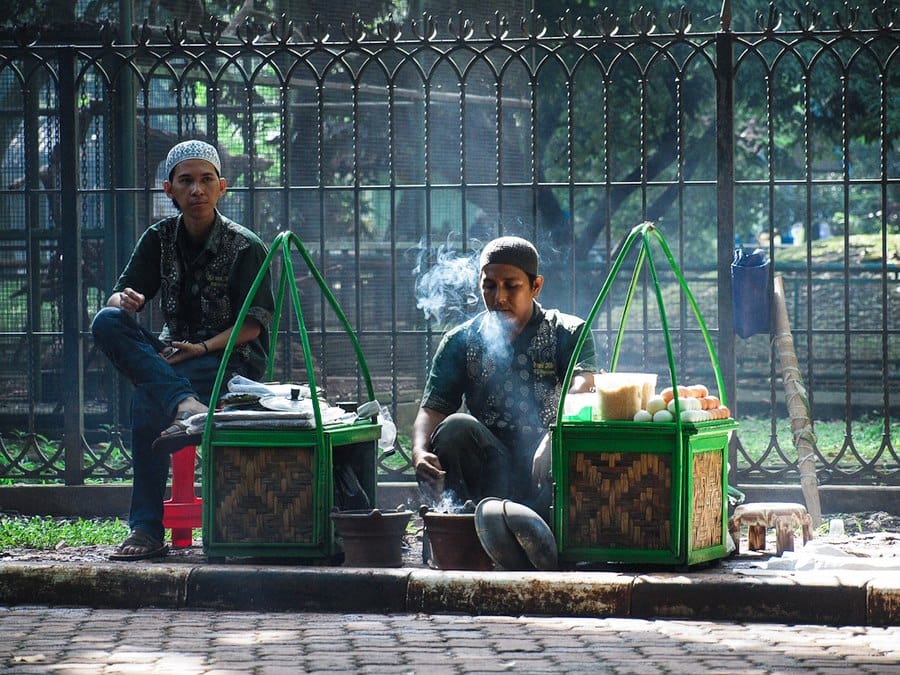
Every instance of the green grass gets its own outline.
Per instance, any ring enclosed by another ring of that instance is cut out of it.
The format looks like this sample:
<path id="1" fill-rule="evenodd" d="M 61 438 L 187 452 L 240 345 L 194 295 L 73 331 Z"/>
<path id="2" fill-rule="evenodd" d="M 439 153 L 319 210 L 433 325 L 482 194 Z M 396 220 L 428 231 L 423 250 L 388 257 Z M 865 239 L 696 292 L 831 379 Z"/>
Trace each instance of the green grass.
<path id="1" fill-rule="evenodd" d="M 834 461 L 841 452 L 846 451 L 841 463 L 855 461 L 847 446 L 849 442 L 847 423 L 842 420 L 814 421 L 813 426 L 818 450 L 827 461 Z M 849 433 L 852 434 L 853 447 L 864 461 L 871 462 L 876 458 L 885 441 L 883 437 L 885 429 L 884 419 L 871 417 L 852 421 Z M 771 422 L 770 418 L 754 417 L 738 418 L 739 427 L 737 432 L 743 446 L 753 461 L 758 461 L 771 444 Z M 789 420 L 776 420 L 775 436 L 782 451 L 789 457 L 793 457 L 795 453 Z M 891 427 L 891 436 L 896 453 L 900 451 L 900 422 L 892 422 Z M 892 463 L 894 469 L 898 468 L 894 459 L 889 453 L 883 453 L 879 461 L 885 464 Z"/>
<path id="2" fill-rule="evenodd" d="M 398 451 L 380 460 L 382 464 L 389 469 L 394 470 L 403 470 L 403 475 L 407 476 L 411 479 L 415 476 L 412 467 L 408 466 L 406 457 Z M 397 446 L 404 449 L 408 454 L 411 447 L 411 438 L 409 434 L 399 430 L 396 441 Z"/>
<path id="3" fill-rule="evenodd" d="M 63 544 L 67 547 L 118 544 L 128 535 L 129 529 L 127 524 L 118 519 L 68 519 L 39 516 L 1 516 L 0 521 L 0 548 L 24 548 L 46 550 L 56 548 Z"/>

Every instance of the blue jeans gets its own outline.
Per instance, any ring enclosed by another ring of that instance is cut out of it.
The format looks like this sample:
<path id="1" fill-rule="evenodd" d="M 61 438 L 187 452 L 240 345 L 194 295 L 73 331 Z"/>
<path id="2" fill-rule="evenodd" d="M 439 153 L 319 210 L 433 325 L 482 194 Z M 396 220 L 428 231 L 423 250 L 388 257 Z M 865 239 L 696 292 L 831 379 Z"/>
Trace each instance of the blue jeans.
<path id="1" fill-rule="evenodd" d="M 133 480 L 129 525 L 161 540 L 165 534 L 162 523 L 164 498 L 170 463 L 169 453 L 152 451 L 152 443 L 173 421 L 179 402 L 192 396 L 207 404 L 219 369 L 221 355 L 209 354 L 171 365 L 158 355 L 133 317 L 119 308 L 105 307 L 95 316 L 91 328 L 95 342 L 113 364 L 134 386 L 131 409 L 132 432 Z"/>

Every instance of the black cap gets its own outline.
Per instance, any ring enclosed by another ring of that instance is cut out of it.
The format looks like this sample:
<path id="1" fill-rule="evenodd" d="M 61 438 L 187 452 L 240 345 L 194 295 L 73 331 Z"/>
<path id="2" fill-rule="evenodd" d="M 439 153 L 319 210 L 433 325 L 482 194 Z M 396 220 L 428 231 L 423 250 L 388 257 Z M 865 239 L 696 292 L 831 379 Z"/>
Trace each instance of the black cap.
<path id="1" fill-rule="evenodd" d="M 505 236 L 493 240 L 487 244 L 481 252 L 479 269 L 483 269 L 487 264 L 509 264 L 521 269 L 529 276 L 538 276 L 538 254 L 536 248 L 528 241 L 522 238 L 514 236 Z"/>

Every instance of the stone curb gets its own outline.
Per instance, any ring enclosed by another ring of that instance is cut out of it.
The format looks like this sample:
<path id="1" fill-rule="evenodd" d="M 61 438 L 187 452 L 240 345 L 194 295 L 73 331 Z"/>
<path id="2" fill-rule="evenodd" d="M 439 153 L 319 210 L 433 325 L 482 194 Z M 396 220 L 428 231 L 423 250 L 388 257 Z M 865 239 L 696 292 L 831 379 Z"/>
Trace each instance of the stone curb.
<path id="1" fill-rule="evenodd" d="M 843 625 L 900 626 L 900 573 L 849 573 L 801 572 L 786 576 L 696 573 L 635 574 L 611 572 L 463 572 L 414 569 L 364 569 L 255 566 L 134 564 L 97 563 L 92 564 L 0 563 L 0 604 L 79 606 L 114 608 L 158 607 L 171 609 L 196 608 L 236 611 L 401 612 L 679 619 Z"/>
<path id="2" fill-rule="evenodd" d="M 857 578 L 837 577 L 825 572 L 813 573 L 806 572 L 788 576 L 702 575 L 648 575 L 637 578 L 632 596 L 632 616 L 644 618 L 668 618 L 741 621 L 767 621 L 790 624 L 801 623 L 831 625 L 867 625 L 866 581 Z"/>
<path id="3" fill-rule="evenodd" d="M 472 614 L 578 616 L 629 616 L 632 590 L 634 579 L 633 575 L 615 573 L 537 572 L 461 572 L 429 570 L 416 570 L 410 577 L 407 593 L 407 607 L 409 611 L 428 613 L 457 612 Z"/>
<path id="4" fill-rule="evenodd" d="M 872 580 L 867 586 L 867 605 L 869 625 L 878 626 L 889 626 L 900 625 L 900 573 L 895 573 Z"/>

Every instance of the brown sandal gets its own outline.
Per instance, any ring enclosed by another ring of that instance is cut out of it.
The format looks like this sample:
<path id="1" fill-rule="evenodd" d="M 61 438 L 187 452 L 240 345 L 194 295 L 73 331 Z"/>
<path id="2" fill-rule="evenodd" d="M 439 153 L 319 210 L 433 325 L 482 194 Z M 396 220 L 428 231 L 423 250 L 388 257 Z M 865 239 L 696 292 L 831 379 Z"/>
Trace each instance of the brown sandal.
<path id="1" fill-rule="evenodd" d="M 141 530 L 133 530 L 127 538 L 119 545 L 114 553 L 110 554 L 109 559 L 117 561 L 133 561 L 166 556 L 169 547 L 162 542 Z M 132 550 L 126 553 L 126 549 Z"/>

